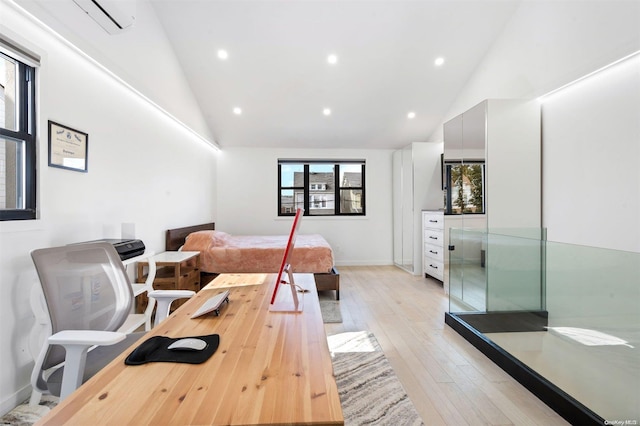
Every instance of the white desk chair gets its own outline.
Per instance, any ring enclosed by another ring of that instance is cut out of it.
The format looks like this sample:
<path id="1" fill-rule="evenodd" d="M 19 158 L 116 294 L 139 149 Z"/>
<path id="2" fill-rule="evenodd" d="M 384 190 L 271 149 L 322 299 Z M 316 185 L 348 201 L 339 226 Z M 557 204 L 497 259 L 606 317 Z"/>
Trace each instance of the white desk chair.
<path id="1" fill-rule="evenodd" d="M 50 333 L 36 360 L 31 378 L 34 394 L 50 393 L 63 399 L 141 337 L 143 333 L 126 334 L 118 331 L 131 313 L 134 298 L 132 287 L 122 262 L 114 247 L 110 243 L 99 242 L 35 250 L 31 253 L 40 281 L 50 319 Z M 193 295 L 178 291 L 154 291 L 149 295 L 162 302 L 163 307 L 156 312 L 156 323 L 160 322 L 169 312 L 164 307 L 176 298 Z"/>
<path id="2" fill-rule="evenodd" d="M 183 298 L 190 298 L 196 293 L 189 290 L 154 290 L 153 283 L 157 272 L 156 264 L 153 257 L 155 252 L 147 250 L 142 255 L 130 258 L 123 261 L 123 265 L 127 266 L 146 259 L 148 263 L 148 270 L 147 277 L 144 283 L 131 283 L 134 298 L 146 292 L 148 297 L 148 303 L 143 313 L 131 313 L 118 331 L 129 334 L 134 332 L 144 325 L 144 331 L 150 331 L 154 308 L 157 302 L 156 314 L 154 322 L 154 326 L 169 315 L 171 303 L 175 300 Z"/>

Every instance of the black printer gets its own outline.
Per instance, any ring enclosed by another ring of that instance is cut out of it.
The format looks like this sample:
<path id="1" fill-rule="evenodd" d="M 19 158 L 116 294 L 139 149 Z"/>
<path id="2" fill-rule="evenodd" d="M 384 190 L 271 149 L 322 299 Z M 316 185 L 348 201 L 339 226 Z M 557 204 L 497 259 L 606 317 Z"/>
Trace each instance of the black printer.
<path id="1" fill-rule="evenodd" d="M 100 240 L 87 241 L 87 243 L 94 242 L 104 242 L 111 243 L 114 247 L 120 256 L 121 260 L 124 260 L 143 254 L 145 250 L 145 246 L 143 242 L 137 239 L 102 239 Z"/>

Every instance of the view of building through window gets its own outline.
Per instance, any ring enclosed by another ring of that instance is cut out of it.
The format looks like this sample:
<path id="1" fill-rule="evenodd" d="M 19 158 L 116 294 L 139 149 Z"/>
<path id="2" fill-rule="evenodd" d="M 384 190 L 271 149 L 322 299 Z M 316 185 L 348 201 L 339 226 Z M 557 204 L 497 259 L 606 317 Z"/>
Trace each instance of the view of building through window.
<path id="1" fill-rule="evenodd" d="M 305 215 L 364 215 L 364 161 L 349 161 L 333 162 L 321 161 L 289 162 L 285 160 L 279 160 L 279 215 L 294 215 L 297 208 L 305 208 Z"/>

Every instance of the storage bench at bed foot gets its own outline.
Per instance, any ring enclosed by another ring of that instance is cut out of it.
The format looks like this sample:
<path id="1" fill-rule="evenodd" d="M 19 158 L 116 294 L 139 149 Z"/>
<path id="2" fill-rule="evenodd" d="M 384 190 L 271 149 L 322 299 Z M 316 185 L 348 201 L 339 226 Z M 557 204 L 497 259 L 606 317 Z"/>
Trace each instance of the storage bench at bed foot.
<path id="1" fill-rule="evenodd" d="M 336 300 L 339 300 L 339 280 L 340 278 L 339 273 L 336 267 L 333 267 L 330 273 L 314 273 L 316 285 L 318 291 L 335 290 Z"/>

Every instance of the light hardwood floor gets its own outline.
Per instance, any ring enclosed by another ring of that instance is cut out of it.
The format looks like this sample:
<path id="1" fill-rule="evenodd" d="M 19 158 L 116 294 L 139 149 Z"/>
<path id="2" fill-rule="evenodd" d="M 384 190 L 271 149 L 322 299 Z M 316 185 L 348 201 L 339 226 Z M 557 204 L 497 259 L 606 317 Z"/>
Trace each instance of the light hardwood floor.
<path id="1" fill-rule="evenodd" d="M 339 267 L 342 323 L 324 325 L 328 335 L 351 331 L 367 330 L 373 332 L 416 408 L 427 426 L 436 425 L 568 425 L 564 420 L 443 322 L 448 303 L 441 283 L 435 280 L 412 275 L 394 266 L 370 266 L 346 267 Z"/>

